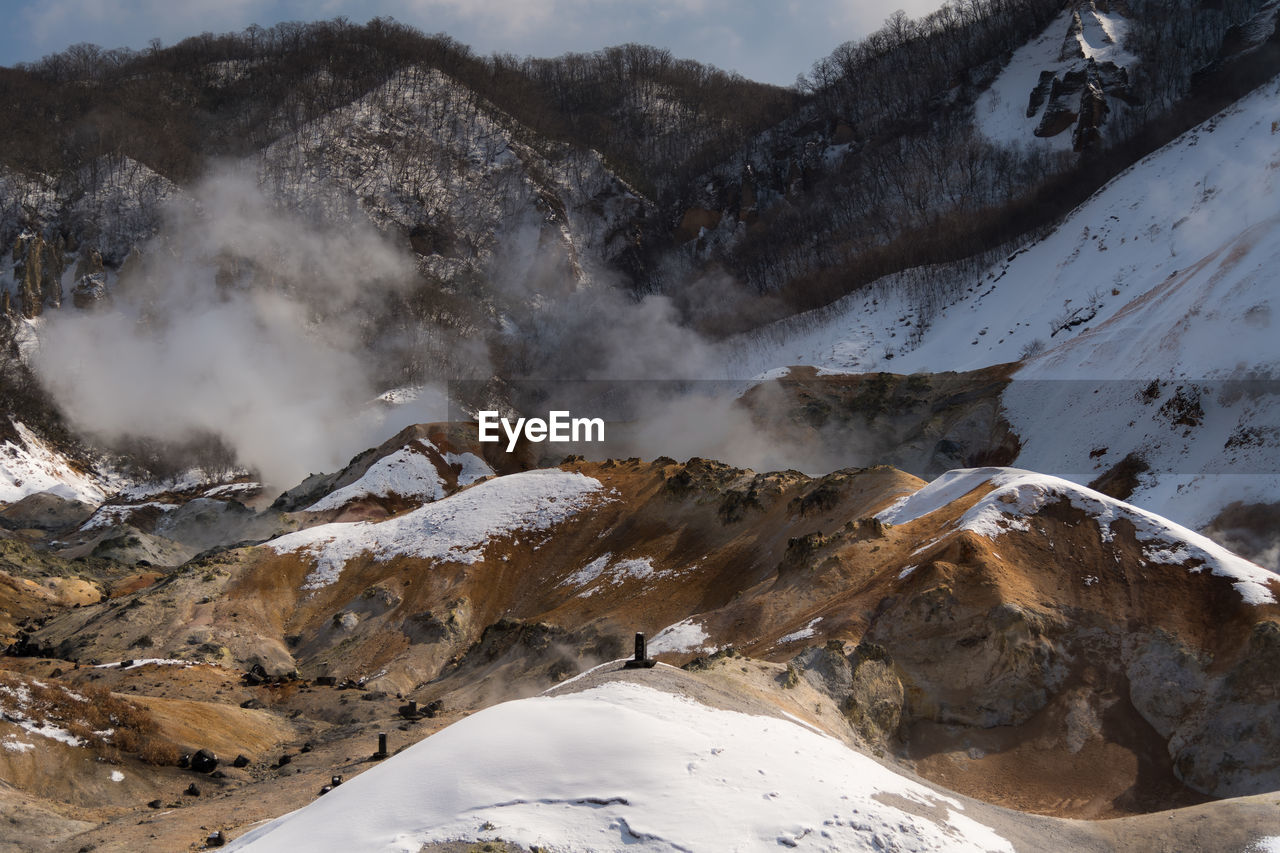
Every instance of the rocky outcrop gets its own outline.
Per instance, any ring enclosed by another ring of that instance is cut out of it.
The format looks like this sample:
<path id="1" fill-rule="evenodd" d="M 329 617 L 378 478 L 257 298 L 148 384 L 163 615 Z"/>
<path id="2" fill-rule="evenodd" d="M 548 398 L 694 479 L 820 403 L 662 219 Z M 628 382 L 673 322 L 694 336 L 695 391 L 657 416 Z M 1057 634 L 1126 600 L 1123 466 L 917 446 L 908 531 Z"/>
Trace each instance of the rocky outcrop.
<path id="1" fill-rule="evenodd" d="M 1041 108 L 1049 97 L 1055 80 L 1055 72 L 1048 70 L 1040 71 L 1039 79 L 1030 96 L 1026 116 L 1031 118 L 1038 114 Z"/>
<path id="2" fill-rule="evenodd" d="M 1020 725 L 1044 708 L 1067 679 L 1066 653 L 1054 636 L 1062 627 L 1055 615 L 1004 602 L 984 611 L 963 600 L 950 585 L 942 584 L 898 604 L 874 623 L 866 638 L 892 655 L 905 685 L 907 714 L 916 719 L 926 718 L 945 724 L 985 728 Z"/>
<path id="3" fill-rule="evenodd" d="M 1166 633 L 1159 632 L 1129 641 L 1125 653 L 1131 700 L 1139 712 L 1167 742 L 1175 773 L 1187 786 L 1216 797 L 1242 796 L 1275 790 L 1280 784 L 1280 688 L 1274 674 L 1280 670 L 1280 623 L 1269 620 L 1254 625 L 1244 649 L 1226 664 Z"/>
<path id="4" fill-rule="evenodd" d="M 93 513 L 95 508 L 78 500 L 64 498 L 47 491 L 30 495 L 9 505 L 0 511 L 0 527 L 22 530 L 58 531 L 83 524 Z"/>
<path id="5" fill-rule="evenodd" d="M 79 281 L 86 277 L 106 272 L 101 254 L 95 249 L 87 249 L 77 261 L 74 273 L 74 278 Z"/>
<path id="6" fill-rule="evenodd" d="M 1072 13 L 1067 33 L 1064 39 L 1059 55 L 1059 61 L 1069 61 L 1075 59 L 1086 59 L 1081 42 L 1084 28 L 1080 12 L 1077 10 Z"/>
<path id="7" fill-rule="evenodd" d="M 1067 71 L 1060 77 L 1050 71 L 1044 71 L 1031 95 L 1027 115 L 1034 116 L 1046 99 L 1044 92 L 1048 85 L 1047 105 L 1034 134 L 1042 138 L 1053 137 L 1073 127 L 1073 150 L 1081 151 L 1097 143 L 1101 137 L 1100 130 L 1110 112 L 1109 98 L 1117 98 L 1128 103 L 1134 103 L 1126 69 L 1111 62 L 1098 62 L 1089 58 L 1083 68 Z"/>
<path id="8" fill-rule="evenodd" d="M 1035 136 L 1043 138 L 1053 137 L 1074 125 L 1079 117 L 1080 105 L 1080 95 L 1086 85 L 1086 72 L 1082 70 L 1068 72 L 1061 77 L 1053 76 L 1048 101 L 1044 114 L 1034 132 Z"/>
<path id="9" fill-rule="evenodd" d="M 897 738 L 905 702 L 905 691 L 889 654 L 880 646 L 865 642 L 858 645 L 850 657 L 851 669 L 851 683 L 849 693 L 841 708 L 853 727 L 869 745 L 886 746 Z"/>
<path id="10" fill-rule="evenodd" d="M 40 233 L 28 231 L 21 234 L 12 247 L 13 271 L 22 316 L 32 319 L 41 315 L 45 307 L 60 307 L 63 299 L 62 276 L 66 268 L 66 242 L 60 235 L 48 242 Z"/>
<path id="11" fill-rule="evenodd" d="M 92 309 L 107 301 L 110 295 L 106 283 L 105 273 L 99 272 L 98 273 L 88 274 L 78 279 L 72 289 L 72 303 L 78 309 Z"/>
<path id="12" fill-rule="evenodd" d="M 1080 95 L 1079 115 L 1073 134 L 1073 150 L 1080 151 L 1097 144 L 1101 137 L 1100 129 L 1109 112 L 1107 100 L 1102 90 L 1096 82 L 1088 81 Z"/>

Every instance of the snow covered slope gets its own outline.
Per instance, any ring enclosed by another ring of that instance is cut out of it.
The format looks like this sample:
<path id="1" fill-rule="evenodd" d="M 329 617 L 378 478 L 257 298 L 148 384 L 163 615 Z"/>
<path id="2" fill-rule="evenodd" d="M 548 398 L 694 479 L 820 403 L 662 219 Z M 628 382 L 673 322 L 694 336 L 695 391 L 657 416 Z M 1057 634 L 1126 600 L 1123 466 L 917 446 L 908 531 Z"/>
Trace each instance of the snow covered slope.
<path id="1" fill-rule="evenodd" d="M 709 708 L 692 700 L 635 684 L 615 682 L 574 694 L 520 700 L 488 708 L 424 740 L 312 803 L 240 838 L 227 849 L 245 851 L 417 851 L 428 842 L 496 839 L 566 851 L 776 850 L 788 846 L 811 850 L 1012 851 L 1013 846 L 989 827 L 965 815 L 962 802 L 902 777 L 829 737 L 789 721 Z"/>
<path id="2" fill-rule="evenodd" d="M 334 582 L 348 561 L 363 553 L 372 553 L 382 560 L 403 556 L 473 563 L 483 560 L 483 546 L 493 538 L 518 532 L 543 531 L 570 518 L 583 508 L 599 500 L 603 487 L 598 480 L 558 469 L 543 469 L 492 479 L 440 501 L 429 503 L 403 516 L 376 523 L 364 522 L 323 524 L 275 539 L 266 545 L 279 553 L 303 551 L 315 560 L 315 569 L 304 582 L 304 589 L 318 589 Z"/>
<path id="3" fill-rule="evenodd" d="M 349 502 L 368 497 L 387 497 L 392 495 L 423 500 L 427 502 L 442 499 L 447 493 L 447 484 L 427 451 L 440 452 L 427 439 L 418 439 L 405 447 L 379 459 L 356 481 L 333 491 L 306 508 L 307 511 L 318 512 L 341 508 Z M 460 465 L 461 470 L 457 478 L 457 486 L 466 486 L 495 473 L 484 461 L 472 453 L 444 453 L 440 456 L 448 463 Z"/>
<path id="4" fill-rule="evenodd" d="M 104 485 L 91 476 L 73 467 L 68 460 L 16 420 L 13 425 L 19 441 L 5 441 L 0 447 L 0 502 L 15 502 L 29 495 L 47 491 L 63 498 L 97 505 L 105 499 Z"/>
<path id="5" fill-rule="evenodd" d="M 1066 218 L 1054 232 L 970 280 L 961 269 L 908 272 L 810 317 L 791 321 L 775 334 L 739 348 L 731 372 L 748 377 L 785 364 L 811 364 L 835 372 L 972 370 L 1034 354 L 1003 397 L 1008 416 L 1024 443 L 1018 465 L 1087 483 L 1131 453 L 1139 453 L 1152 468 L 1131 500 L 1196 528 L 1205 525 L 1226 502 L 1280 500 L 1280 405 L 1274 380 L 1280 372 L 1280 338 L 1275 325 L 1275 270 L 1280 268 L 1280 131 L 1280 81 L 1273 81 L 1127 170 Z"/>
<path id="6" fill-rule="evenodd" d="M 1194 564 L 1193 573 L 1209 568 L 1212 575 L 1231 578 L 1237 591 L 1250 604 L 1276 603 L 1268 584 L 1280 584 L 1280 577 L 1231 553 L 1202 536 L 1154 514 L 1062 479 L 1011 468 L 956 469 L 877 514 L 876 518 L 889 524 L 906 524 L 939 510 L 982 486 L 993 487 L 956 522 L 956 529 L 973 531 L 992 540 L 1009 530 L 1030 530 L 1026 519 L 1035 515 L 1052 502 L 1063 500 L 1082 510 L 1097 523 L 1104 543 L 1114 539 L 1113 524 L 1121 520 L 1131 527 L 1142 546 L 1145 559 L 1156 564 Z"/>

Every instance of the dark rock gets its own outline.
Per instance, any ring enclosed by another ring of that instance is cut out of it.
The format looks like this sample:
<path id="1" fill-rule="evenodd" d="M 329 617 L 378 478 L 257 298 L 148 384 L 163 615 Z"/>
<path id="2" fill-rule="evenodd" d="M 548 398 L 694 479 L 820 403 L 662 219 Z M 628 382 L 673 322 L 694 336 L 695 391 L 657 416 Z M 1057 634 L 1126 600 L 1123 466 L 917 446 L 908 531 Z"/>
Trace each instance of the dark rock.
<path id="1" fill-rule="evenodd" d="M 212 773 L 218 766 L 219 760 L 213 752 L 207 749 L 202 748 L 192 755 L 190 762 L 190 766 L 193 771 L 201 773 Z"/>
<path id="2" fill-rule="evenodd" d="M 1109 96 L 1118 98 L 1131 105 L 1135 105 L 1140 102 L 1130 87 L 1127 69 L 1110 61 L 1091 63 L 1091 69 L 1095 76 L 1095 81 L 1099 88 Z"/>
<path id="3" fill-rule="evenodd" d="M 1066 130 L 1076 123 L 1079 116 L 1079 97 L 1086 85 L 1087 72 L 1083 69 L 1068 72 L 1061 78 L 1055 77 L 1052 82 L 1048 103 L 1040 122 L 1034 132 L 1035 136 L 1043 138 L 1053 137 Z"/>
<path id="4" fill-rule="evenodd" d="M 73 500 L 64 499 L 48 492 L 40 492 L 26 497 L 0 510 L 0 527 L 11 529 L 28 528 L 47 531 L 56 531 L 72 526 L 78 527 L 92 516 L 95 510 L 92 506 Z"/>
<path id="5" fill-rule="evenodd" d="M 337 681 L 335 676 L 318 676 L 314 683 L 319 686 L 335 686 Z"/>
<path id="6" fill-rule="evenodd" d="M 219 830 L 209 835 L 206 841 L 206 847 L 220 847 L 224 846 L 226 842 L 226 838 L 223 831 Z"/>
<path id="7" fill-rule="evenodd" d="M 265 703 L 259 699 L 255 698 L 251 698 L 241 703 L 240 707 L 244 709 L 259 710 L 263 709 L 267 707 Z"/>
<path id="8" fill-rule="evenodd" d="M 1026 116 L 1030 118 L 1035 116 L 1048 98 L 1056 75 L 1052 70 L 1043 70 L 1038 81 L 1030 96 Z"/>
<path id="9" fill-rule="evenodd" d="M 1083 31 L 1083 22 L 1078 10 L 1073 12 L 1067 35 L 1064 39 L 1059 55 L 1059 61 L 1066 61 L 1074 59 L 1085 59 L 1085 54 L 1080 42 Z"/>
<path id="10" fill-rule="evenodd" d="M 152 809 L 159 809 L 163 807 L 163 801 L 160 799 L 153 799 L 147 803 L 147 806 Z"/>
<path id="11" fill-rule="evenodd" d="M 232 763 L 232 766 L 236 768 L 242 768 L 249 765 L 250 761 L 245 755 L 239 754 Z"/>
<path id="12" fill-rule="evenodd" d="M 245 682 L 252 686 L 260 685 L 271 680 L 273 680 L 261 663 L 256 663 L 241 677 Z"/>
<path id="13" fill-rule="evenodd" d="M 1101 127 L 1109 112 L 1109 106 L 1105 95 L 1095 79 L 1091 79 L 1081 93 L 1079 116 L 1073 136 L 1073 148 L 1078 152 L 1094 146 L 1101 140 Z"/>
<path id="14" fill-rule="evenodd" d="M 184 795 L 196 797 L 201 796 L 201 790 L 195 783 L 191 783 L 184 791 Z"/>

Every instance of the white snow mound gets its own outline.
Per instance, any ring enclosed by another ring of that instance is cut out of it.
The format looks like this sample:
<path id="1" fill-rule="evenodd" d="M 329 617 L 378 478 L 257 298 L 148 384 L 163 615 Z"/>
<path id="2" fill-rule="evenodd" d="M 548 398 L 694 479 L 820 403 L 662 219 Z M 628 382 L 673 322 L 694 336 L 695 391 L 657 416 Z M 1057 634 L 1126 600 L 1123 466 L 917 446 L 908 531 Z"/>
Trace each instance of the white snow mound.
<path id="1" fill-rule="evenodd" d="M 423 844 L 449 840 L 501 840 L 562 851 L 778 850 L 780 846 L 813 850 L 1012 851 L 1012 846 L 991 829 L 962 814 L 963 804 L 895 773 L 833 739 L 786 720 L 718 710 L 634 683 L 612 683 L 580 693 L 525 699 L 491 707 L 442 730 L 301 809 L 246 834 L 227 849 L 243 851 L 418 851 Z"/>

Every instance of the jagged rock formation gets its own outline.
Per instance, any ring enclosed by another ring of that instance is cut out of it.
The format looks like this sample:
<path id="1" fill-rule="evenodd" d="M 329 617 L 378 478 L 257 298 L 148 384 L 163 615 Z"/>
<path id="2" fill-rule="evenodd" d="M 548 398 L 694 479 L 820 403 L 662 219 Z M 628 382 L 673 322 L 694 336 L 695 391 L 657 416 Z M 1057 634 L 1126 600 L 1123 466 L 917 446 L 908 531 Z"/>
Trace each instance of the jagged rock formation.
<path id="1" fill-rule="evenodd" d="M 1129 29 L 1126 18 L 1107 7 L 1089 3 L 1088 7 L 1068 12 L 1069 25 L 1056 56 L 1057 68 L 1040 70 L 1038 79 L 1029 96 L 1026 117 L 1030 119 L 1040 116 L 1033 132 L 1039 138 L 1052 138 L 1071 129 L 1072 150 L 1081 151 L 1098 146 L 1102 140 L 1102 127 L 1112 109 L 1112 100 L 1128 104 L 1135 104 L 1135 96 L 1130 86 L 1128 65 L 1135 60 L 1117 43 Z"/>
<path id="2" fill-rule="evenodd" d="M 1097 144 L 1100 140 L 1101 127 L 1110 110 L 1108 97 L 1130 100 L 1126 68 L 1109 61 L 1100 63 L 1090 57 L 1082 69 L 1068 71 L 1060 76 L 1050 71 L 1042 72 L 1041 79 L 1031 96 L 1027 114 L 1030 118 L 1039 113 L 1041 104 L 1047 103 L 1034 133 L 1037 137 L 1048 138 L 1072 128 L 1073 149 L 1079 151 Z"/>
<path id="3" fill-rule="evenodd" d="M 14 242 L 11 252 L 14 263 L 14 275 L 17 285 L 20 308 L 23 317 L 30 319 L 40 316 L 46 306 L 54 308 L 61 307 L 63 294 L 61 280 L 66 265 L 66 245 L 60 234 L 49 243 L 39 233 L 25 232 Z"/>

